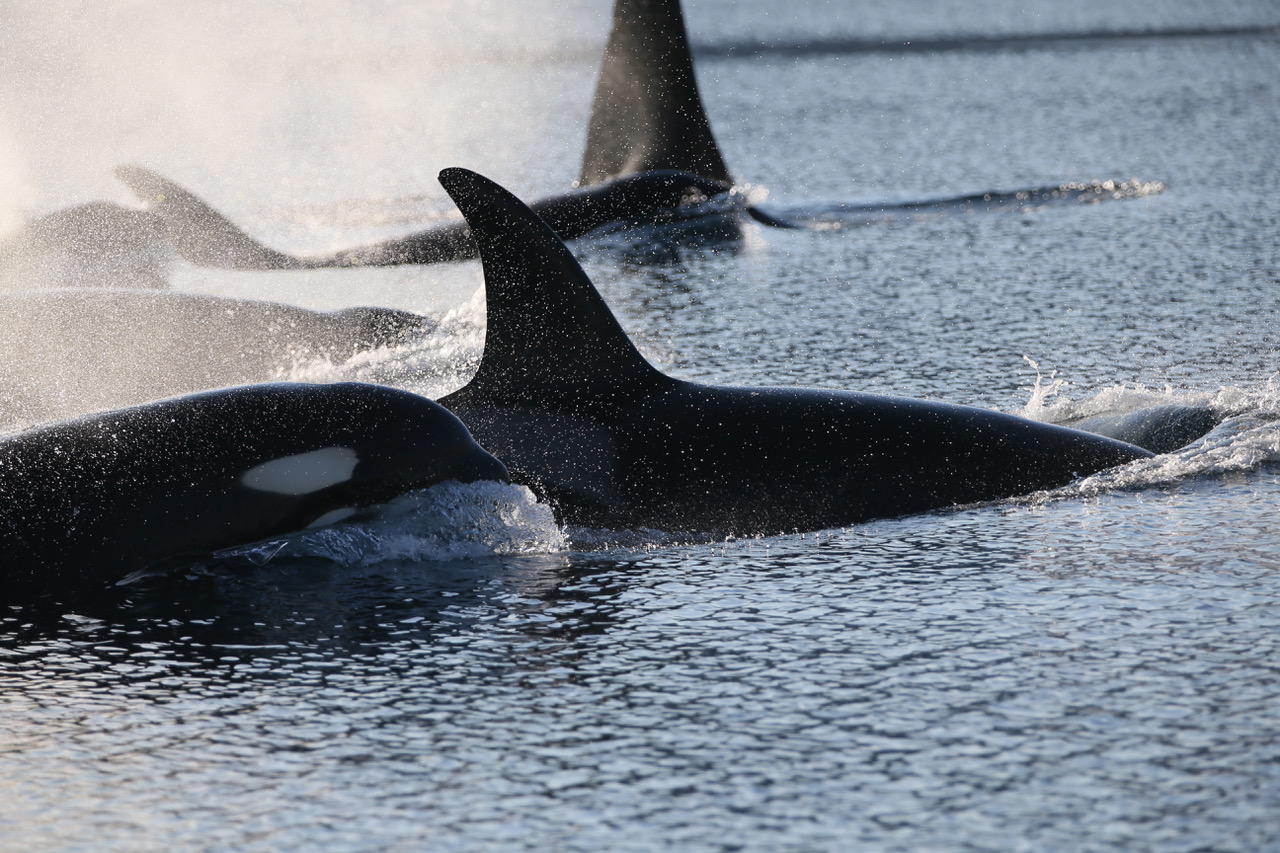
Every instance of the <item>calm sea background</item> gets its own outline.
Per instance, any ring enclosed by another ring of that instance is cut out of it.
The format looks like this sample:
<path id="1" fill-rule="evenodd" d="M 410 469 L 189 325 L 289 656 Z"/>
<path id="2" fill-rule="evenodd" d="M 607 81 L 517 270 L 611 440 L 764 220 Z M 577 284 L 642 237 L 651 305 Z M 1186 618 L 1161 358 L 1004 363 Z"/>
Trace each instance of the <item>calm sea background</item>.
<path id="1" fill-rule="evenodd" d="M 689 0 L 687 14 L 706 106 L 731 168 L 782 213 L 1107 179 L 1164 182 L 1165 191 L 1122 201 L 967 214 L 947 208 L 816 232 L 746 227 L 740 240 L 688 248 L 605 237 L 576 246 L 590 274 L 643 351 L 668 373 L 699 381 L 853 388 L 990 407 L 1050 419 L 1169 401 L 1212 405 L 1226 420 L 1197 446 L 1048 495 L 788 537 L 683 544 L 653 532 L 555 531 L 520 493 L 451 493 L 381 525 L 300 541 L 261 568 L 124 586 L 115 597 L 0 609 L 0 850 L 1280 851 L 1280 344 L 1275 306 L 1280 279 L 1280 13 L 1273 2 L 865 2 Z M 529 199 L 564 190 L 575 177 L 610 4 L 604 0 L 166 4 L 0 2 L 0 227 L 96 197 L 129 202 L 111 167 L 141 162 L 185 184 L 278 248 L 315 252 L 412 230 L 452 211 L 434 176 L 447 165 L 475 168 Z M 316 306 L 389 305 L 446 315 L 441 333 L 412 347 L 291 370 L 294 379 L 365 378 L 439 395 L 460 384 L 481 343 L 483 296 L 478 263 L 419 268 L 250 274 L 175 267 L 175 288 Z M 1096 34 L 1086 41 L 1029 38 L 1059 32 Z M 1222 28 L 1246 31 L 1209 37 L 1167 33 Z M 918 46 L 870 49 L 880 39 Z"/>

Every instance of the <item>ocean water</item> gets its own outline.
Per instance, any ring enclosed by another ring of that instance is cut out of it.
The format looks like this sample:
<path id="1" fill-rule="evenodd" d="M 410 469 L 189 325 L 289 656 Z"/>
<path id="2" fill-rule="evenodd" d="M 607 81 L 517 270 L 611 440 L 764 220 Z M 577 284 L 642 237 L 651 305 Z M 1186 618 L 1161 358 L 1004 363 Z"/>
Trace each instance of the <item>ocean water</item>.
<path id="1" fill-rule="evenodd" d="M 605 234 L 575 249 L 640 349 L 671 375 L 710 382 L 847 388 L 966 403 L 1053 420 L 1172 402 L 1212 406 L 1223 423 L 1191 447 L 1045 495 L 787 537 L 688 542 L 653 531 L 563 530 L 518 487 L 449 487 L 406 498 L 380 519 L 239 550 L 221 567 L 132 580 L 109 595 L 0 607 L 0 850 L 1073 850 L 1280 851 L 1280 384 L 1275 292 L 1280 284 L 1280 38 L 1271 2 L 1183 3 L 738 2 L 699 0 L 686 8 L 706 106 L 731 168 L 769 210 L 839 226 L 817 231 L 746 226 L 740 239 L 688 246 Z M 110 168 L 136 161 L 182 182 L 280 249 L 317 252 L 408 231 L 452 212 L 434 174 L 455 164 L 486 173 L 528 199 L 565 189 L 576 175 L 598 57 L 609 24 L 607 1 L 324 3 L 305 4 L 3 4 L 0 17 L 0 228 L 91 199 L 131 202 Z M 482 342 L 483 291 L 478 263 L 404 269 L 244 273 L 173 267 L 174 288 L 324 308 L 385 304 L 441 316 L 433 336 L 343 362 L 281 365 L 285 378 L 379 380 L 436 396 L 464 383 Z M 1054 201 L 994 210 L 950 206 L 882 216 L 852 215 L 853 206 L 1112 180 L 1162 187 L 1124 200 Z"/>

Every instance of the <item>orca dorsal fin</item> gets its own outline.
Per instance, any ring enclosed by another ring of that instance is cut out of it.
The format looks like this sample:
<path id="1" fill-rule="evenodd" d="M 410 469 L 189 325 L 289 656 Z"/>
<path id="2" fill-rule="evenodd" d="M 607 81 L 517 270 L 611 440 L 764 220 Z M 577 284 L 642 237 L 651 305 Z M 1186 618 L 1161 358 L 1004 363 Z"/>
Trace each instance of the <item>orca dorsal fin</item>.
<path id="1" fill-rule="evenodd" d="M 519 399 L 530 396 L 535 402 L 555 390 L 609 387 L 613 390 L 653 388 L 670 381 L 639 353 L 575 258 L 552 229 L 522 202 L 496 183 L 467 169 L 448 168 L 438 178 L 467 221 L 479 250 L 486 286 L 486 338 L 480 366 L 464 392 L 490 398 Z"/>
<path id="2" fill-rule="evenodd" d="M 728 183 L 733 182 L 711 130 L 697 86 L 680 0 L 616 0 L 612 25 L 597 83 L 578 186 L 589 186 L 632 173 L 661 169 L 681 170 Z"/>
<path id="3" fill-rule="evenodd" d="M 218 268 L 256 270 L 306 268 L 306 262 L 268 247 L 247 234 L 219 211 L 191 192 L 155 172 L 137 165 L 125 164 L 116 167 L 115 175 L 133 191 L 135 195 L 165 222 L 169 237 L 178 253 L 183 259 L 197 266 Z"/>

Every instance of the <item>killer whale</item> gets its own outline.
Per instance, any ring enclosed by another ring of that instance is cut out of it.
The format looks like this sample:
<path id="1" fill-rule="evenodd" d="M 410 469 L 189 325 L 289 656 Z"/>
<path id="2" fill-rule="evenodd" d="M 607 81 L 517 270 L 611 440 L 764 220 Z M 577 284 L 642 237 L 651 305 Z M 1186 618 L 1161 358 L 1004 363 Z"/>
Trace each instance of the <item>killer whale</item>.
<path id="1" fill-rule="evenodd" d="M 985 211 L 1027 211 L 1045 206 L 1143 197 L 1164 191 L 1162 182 L 1101 180 L 919 200 L 826 204 L 766 209 L 750 200 L 751 193 L 736 185 L 710 125 L 698 86 L 680 0 L 615 0 L 610 32 L 599 69 L 578 178 L 570 191 L 530 204 L 563 240 L 573 240 L 601 229 L 676 224 L 662 232 L 671 243 L 728 245 L 740 239 L 745 218 L 773 228 L 835 230 L 853 225 Z M 89 205 L 103 222 L 115 223 L 110 257 L 119 256 L 121 247 L 139 247 L 135 257 L 102 264 L 103 252 L 76 252 L 76 246 L 103 242 L 94 238 L 101 225 L 80 225 L 84 234 L 62 235 L 49 252 L 93 264 L 95 275 L 81 275 L 76 284 L 95 279 L 127 286 L 165 286 L 163 271 L 174 254 L 197 266 L 250 270 L 297 269 L 437 263 L 473 259 L 477 251 L 464 222 L 449 222 L 400 237 L 323 254 L 295 255 L 279 251 L 254 238 L 210 204 L 178 184 L 140 165 L 121 165 L 115 173 L 149 209 L 142 212 L 104 203 Z M 48 246 L 48 240 L 22 238 L 14 242 L 25 248 Z M 0 279 L 5 278 L 5 253 L 0 246 Z M 121 266 L 134 281 L 120 277 Z"/>
<path id="2" fill-rule="evenodd" d="M 552 505 L 562 522 L 595 527 L 752 534 L 769 534 L 818 529 L 1052 489 L 1101 470 L 1151 456 L 1146 450 L 1107 438 L 988 410 L 855 392 L 709 386 L 679 380 L 659 372 L 640 355 L 563 242 L 519 200 L 486 178 L 462 169 L 446 169 L 439 178 L 465 216 L 478 243 L 485 277 L 487 328 L 479 370 L 466 386 L 440 399 L 485 446 L 505 461 L 514 481 L 528 486 Z"/>
<path id="3" fill-rule="evenodd" d="M 657 225 L 744 213 L 766 224 L 794 227 L 749 204 L 745 195 L 734 193 L 734 182 L 712 131 L 699 93 L 680 0 L 615 0 L 611 28 L 598 74 L 579 177 L 568 192 L 529 203 L 563 240 L 573 240 L 603 227 Z M 130 164 L 117 167 L 115 173 L 152 212 L 164 220 L 173 250 L 187 262 L 200 266 L 241 269 L 296 269 L 438 263 L 476 258 L 476 248 L 465 222 L 451 222 L 401 237 L 320 255 L 302 256 L 283 253 L 256 240 L 213 206 L 180 185 L 145 167 Z"/>
<path id="4" fill-rule="evenodd" d="M 577 186 L 591 186 L 650 169 L 677 169 L 731 187 L 736 184 L 711 127 L 697 83 L 694 61 L 680 0 L 615 0 L 613 21 L 597 81 Z M 743 203 L 727 206 L 719 213 L 748 217 L 761 225 L 798 230 L 832 230 L 853 225 L 978 212 L 1013 212 L 1033 210 L 1045 206 L 1137 198 L 1162 192 L 1166 186 L 1158 181 L 1096 180 L 1014 190 L 997 190 L 928 199 L 812 204 L 788 210 Z M 760 55 L 755 46 L 739 55 Z"/>
<path id="5" fill-rule="evenodd" d="M 578 178 L 569 192 L 529 204 L 563 240 L 573 240 L 605 227 L 682 224 L 691 227 L 664 232 L 676 242 L 727 244 L 739 238 L 746 218 L 766 226 L 806 230 L 833 230 L 860 224 L 985 211 L 1026 211 L 1045 206 L 1143 197 L 1164 191 L 1161 182 L 1100 180 L 918 200 L 810 205 L 787 209 L 765 209 L 738 186 L 716 139 L 700 91 L 680 0 L 615 0 L 610 31 L 598 72 Z M 142 166 L 124 165 L 115 172 L 149 208 L 166 222 L 174 252 L 195 265 L 244 269 L 287 269 L 436 263 L 474 258 L 477 250 L 464 222 L 447 223 L 402 237 L 320 255 L 300 256 L 280 252 L 259 242 L 202 199 L 173 182 Z"/>
<path id="6" fill-rule="evenodd" d="M 46 425 L 0 441 L 0 591 L 8 602 L 25 595 L 100 588 L 134 571 L 183 554 L 200 554 L 342 519 L 355 511 L 446 480 L 507 480 L 505 466 L 475 443 L 459 420 L 438 404 L 405 391 L 358 383 L 315 385 L 281 383 L 257 385 L 196 394 Z"/>
<path id="7" fill-rule="evenodd" d="M 627 175 L 655 169 L 677 169 L 728 185 L 735 183 L 712 131 L 699 90 L 680 0 L 615 0 L 611 30 L 601 61 L 577 186 L 593 186 Z"/>
<path id="8" fill-rule="evenodd" d="M 1222 422 L 1223 416 L 1211 407 L 1201 405 L 1163 404 L 1127 411 L 1102 413 L 1060 421 L 1061 425 L 1133 443 L 1157 453 L 1169 453 L 1184 447 L 1205 435 Z"/>
<path id="9" fill-rule="evenodd" d="M 82 288 L 0 293 L 0 354 L 0 429 L 51 421 L 201 390 L 283 378 L 294 366 L 325 361 L 339 363 L 364 350 L 404 344 L 436 327 L 432 318 L 396 309 L 360 306 L 326 313 L 283 303 L 169 291 Z"/>
<path id="10" fill-rule="evenodd" d="M 280 252 L 256 240 L 207 202 L 164 176 L 138 165 L 121 165 L 114 172 L 165 224 L 165 237 L 179 257 L 197 266 L 249 270 L 293 269 L 424 264 L 475 259 L 477 250 L 465 222 L 455 221 L 397 238 L 322 255 L 298 256 Z M 532 207 L 565 239 L 570 241 L 609 224 L 632 225 L 661 224 L 698 216 L 711 199 L 729 193 L 730 185 L 676 169 L 654 169 L 622 175 L 532 203 Z"/>

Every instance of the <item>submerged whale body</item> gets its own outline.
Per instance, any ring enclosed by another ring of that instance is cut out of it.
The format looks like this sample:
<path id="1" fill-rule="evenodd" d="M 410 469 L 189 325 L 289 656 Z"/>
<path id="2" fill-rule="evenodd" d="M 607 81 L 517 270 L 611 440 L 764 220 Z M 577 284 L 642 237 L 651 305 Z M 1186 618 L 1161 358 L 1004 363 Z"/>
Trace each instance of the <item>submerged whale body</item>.
<path id="1" fill-rule="evenodd" d="M 1211 407 L 1179 404 L 1164 404 L 1125 412 L 1096 414 L 1067 421 L 1062 424 L 1073 428 L 1126 441 L 1145 448 L 1155 453 L 1169 453 L 1179 449 L 1204 436 L 1222 421 L 1222 416 Z"/>
<path id="2" fill-rule="evenodd" d="M 432 319 L 396 308 L 358 307 L 329 312 L 311 310 L 289 304 L 176 292 L 83 288 L 0 294 L 0 310 L 6 320 L 0 327 L 0 426 L 49 421 L 202 390 L 280 378 L 297 365 L 318 360 L 342 361 L 363 350 L 402 344 L 435 327 Z"/>
<path id="3" fill-rule="evenodd" d="M 797 389 L 717 387 L 682 381 L 660 373 L 640 355 L 569 251 L 535 214 L 499 186 L 465 169 L 447 169 L 440 179 L 467 219 L 480 247 L 486 282 L 487 324 L 485 347 L 477 374 L 466 386 L 440 400 L 463 420 L 478 440 L 506 462 L 513 478 L 549 501 L 564 522 L 587 526 L 749 534 L 767 534 L 815 529 L 1052 489 L 1085 475 L 1152 455 L 1139 447 L 1090 434 L 981 409 L 868 394 Z"/>
<path id="4" fill-rule="evenodd" d="M 503 465 L 477 445 L 457 418 L 436 403 L 404 391 L 347 382 L 329 385 L 269 384 L 192 395 L 43 426 L 0 441 L 0 589 L 8 598 L 45 591 L 91 590 L 121 579 L 128 573 L 180 555 L 199 554 L 337 520 L 353 512 L 442 481 L 507 480 Z"/>

